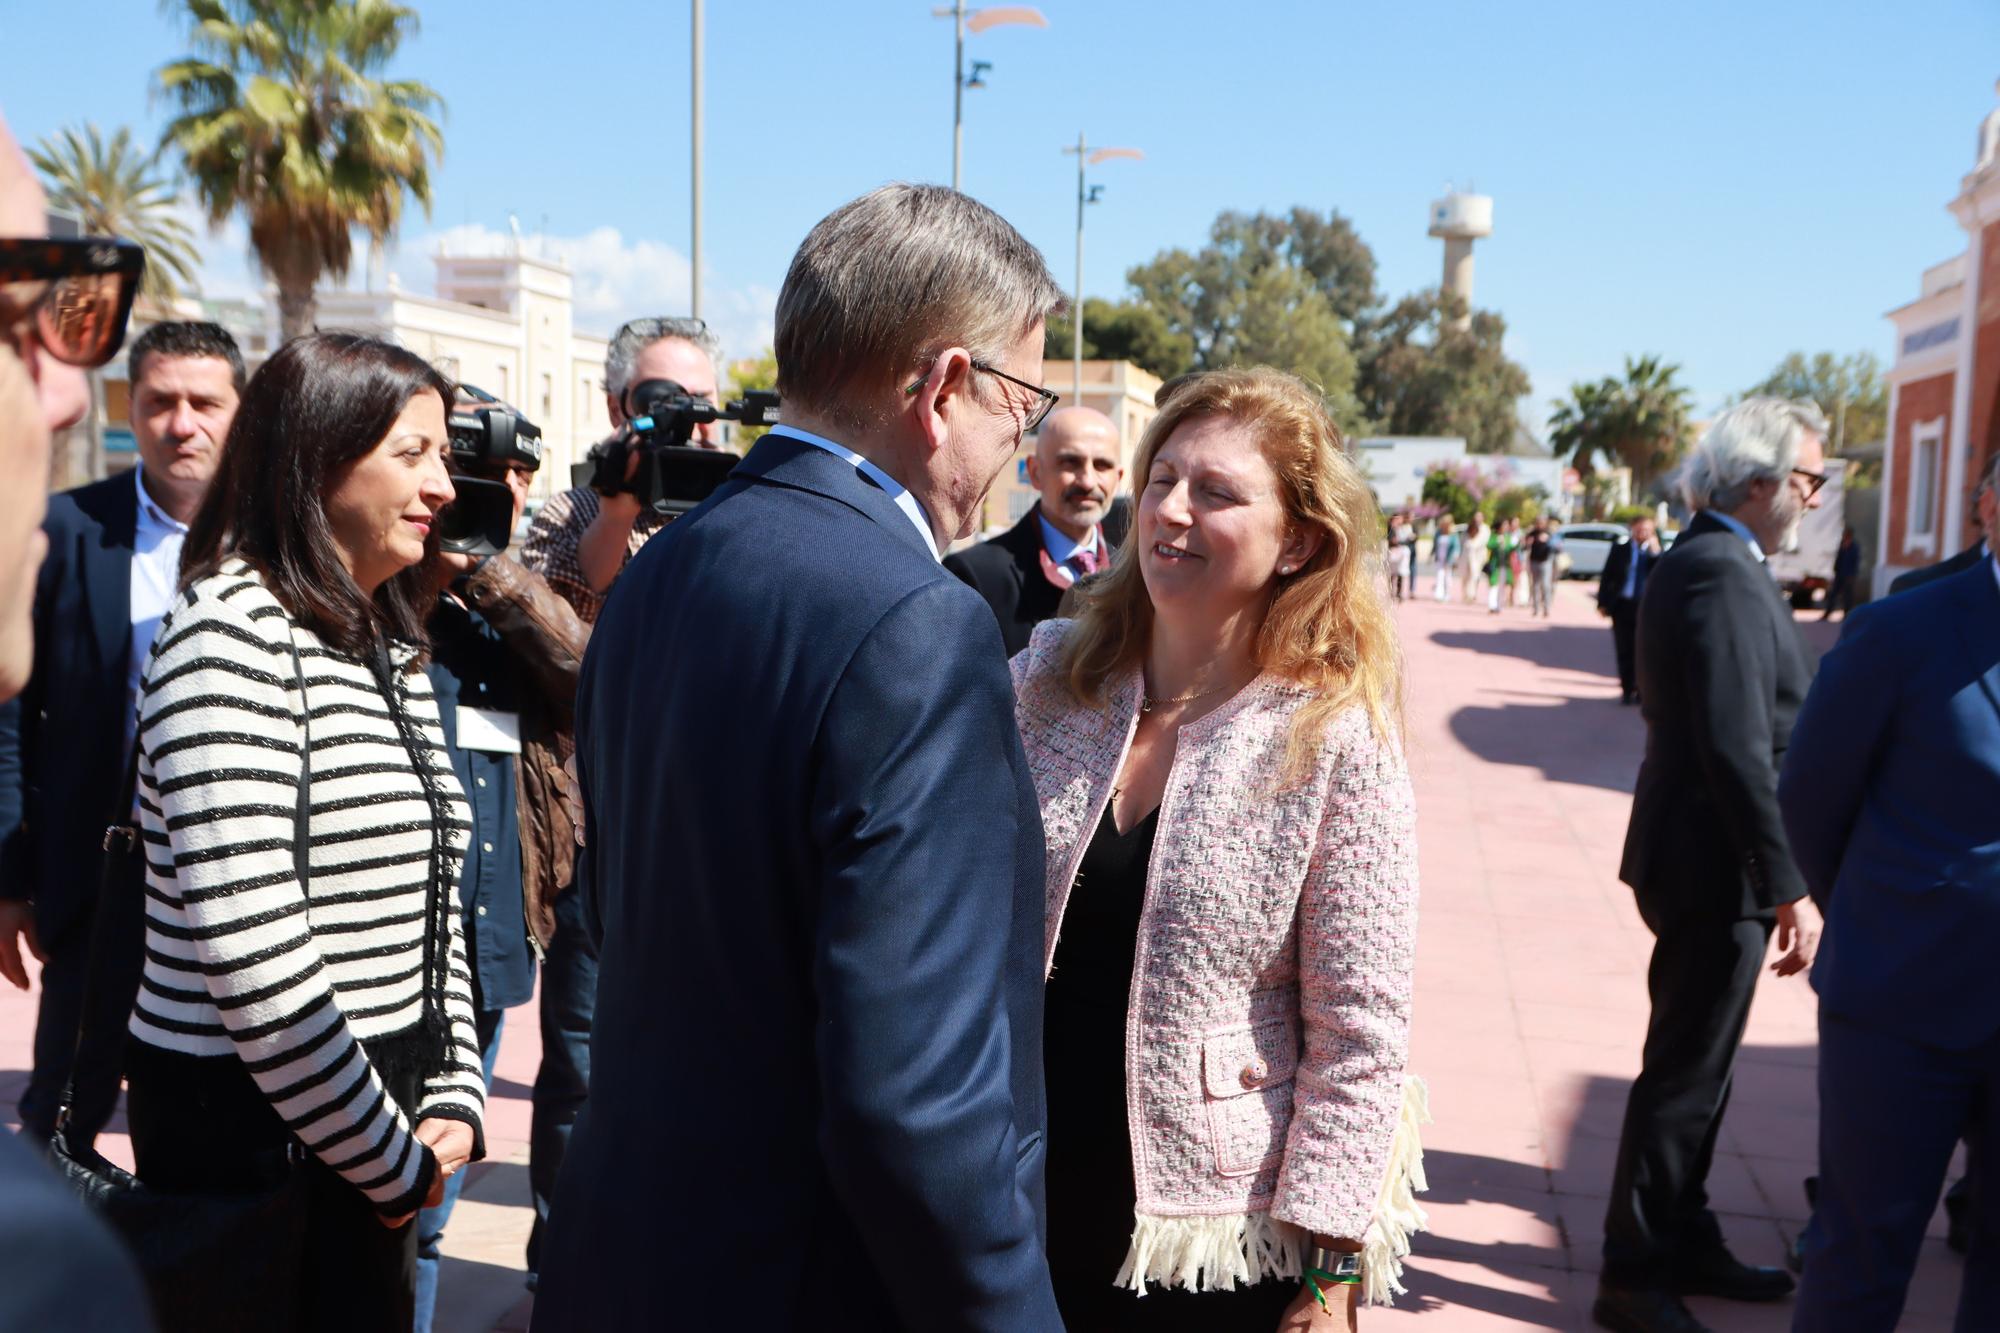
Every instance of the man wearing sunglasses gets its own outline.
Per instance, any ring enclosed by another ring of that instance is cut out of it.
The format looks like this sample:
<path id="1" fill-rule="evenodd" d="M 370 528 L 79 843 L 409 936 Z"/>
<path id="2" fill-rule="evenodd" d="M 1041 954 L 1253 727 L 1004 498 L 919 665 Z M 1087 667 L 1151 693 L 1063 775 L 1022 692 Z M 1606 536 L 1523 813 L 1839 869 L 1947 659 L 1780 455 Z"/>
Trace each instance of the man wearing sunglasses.
<path id="1" fill-rule="evenodd" d="M 118 818 L 110 805 L 122 789 L 135 738 L 138 685 L 157 627 L 178 594 L 181 543 L 213 473 L 245 379 L 244 362 L 232 335 L 214 323 L 174 321 L 154 325 L 136 340 L 127 359 L 138 467 L 51 497 L 44 526 L 49 552 L 36 584 L 34 668 L 25 693 L 0 709 L 0 900 L 0 971 L 18 985 L 26 981 L 13 937 L 23 935 L 44 961 L 33 1073 L 19 1103 L 24 1130 L 44 1137 L 51 1133 L 66 1080 L 74 1084 L 69 1133 L 72 1146 L 88 1145 L 115 1107 L 120 1071 L 121 1033 L 137 987 L 140 953 L 136 939 L 90 966 L 94 922 L 99 916 L 103 829 Z M 135 879 L 115 903 L 140 902 L 144 887 Z M 86 1042 L 78 1049 L 76 1033 L 87 1007 Z"/>
<path id="2" fill-rule="evenodd" d="M 37 329 L 36 310 L 52 281 L 51 265 L 23 256 L 24 242 L 47 240 L 44 196 L 4 121 L 0 119 L 0 699 L 10 699 L 22 688 L 30 671 L 32 595 L 43 546 L 40 528 L 48 482 L 51 433 L 79 420 L 88 402 L 80 370 L 51 356 Z M 112 1236 L 20 1142 L 1 1132 L 0 1136 L 0 1326 L 11 1328 L 72 1327 L 149 1329 L 152 1325 L 138 1276 Z M 0 944 L 20 965 L 11 933 Z M 101 353 L 107 359 L 117 346 L 115 337 Z"/>
<path id="3" fill-rule="evenodd" d="M 1749 1007 L 1775 929 L 1778 948 L 1769 968 L 1781 978 L 1803 971 L 1812 961 L 1815 921 L 1778 806 L 1778 773 L 1813 675 L 1814 661 L 1765 562 L 1768 554 L 1793 547 L 1804 512 L 1819 505 L 1826 421 L 1813 404 L 1761 396 L 1741 402 L 1719 416 L 1686 461 L 1681 482 L 1694 517 L 1648 577 L 1638 610 L 1637 677 L 1647 734 L 1620 871 L 1655 942 L 1649 973 L 1651 1013 L 1638 1077 L 1631 1088 L 1613 1175 L 1595 1317 L 1602 1326 L 1637 1333 L 1693 1333 L 1702 1328 L 1681 1300 L 1692 1293 L 1749 1301 L 1780 1301 L 1794 1289 L 1787 1272 L 1743 1264 L 1728 1250 L 1705 1184 Z"/>

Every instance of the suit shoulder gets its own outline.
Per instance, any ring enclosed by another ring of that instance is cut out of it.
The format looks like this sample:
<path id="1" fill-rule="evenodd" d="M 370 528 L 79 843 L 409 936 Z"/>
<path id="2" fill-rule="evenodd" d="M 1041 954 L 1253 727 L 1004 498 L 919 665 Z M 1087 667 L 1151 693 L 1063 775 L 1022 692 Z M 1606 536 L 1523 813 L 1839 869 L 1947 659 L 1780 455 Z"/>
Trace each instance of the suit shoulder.
<path id="1" fill-rule="evenodd" d="M 45 525 L 52 533 L 85 525 L 102 528 L 121 512 L 137 512 L 136 483 L 129 473 L 115 476 L 52 494 L 49 498 Z"/>
<path id="2" fill-rule="evenodd" d="M 946 567 L 956 573 L 996 573 L 1015 563 L 1015 555 L 998 535 L 981 541 L 945 557 Z"/>

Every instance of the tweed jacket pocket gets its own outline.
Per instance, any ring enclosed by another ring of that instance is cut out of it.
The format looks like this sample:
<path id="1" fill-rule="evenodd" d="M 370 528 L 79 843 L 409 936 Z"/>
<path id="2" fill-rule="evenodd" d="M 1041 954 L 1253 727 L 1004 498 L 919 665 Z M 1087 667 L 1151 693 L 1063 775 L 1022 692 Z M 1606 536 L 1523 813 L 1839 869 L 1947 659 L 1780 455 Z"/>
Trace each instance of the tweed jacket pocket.
<path id="1" fill-rule="evenodd" d="M 1213 1030 L 1203 1035 L 1202 1070 L 1210 1137 L 1218 1174 L 1227 1177 L 1257 1174 L 1283 1160 L 1293 1109 L 1294 1082 L 1300 1051 L 1299 1025 L 1295 1018 L 1287 1016 Z"/>

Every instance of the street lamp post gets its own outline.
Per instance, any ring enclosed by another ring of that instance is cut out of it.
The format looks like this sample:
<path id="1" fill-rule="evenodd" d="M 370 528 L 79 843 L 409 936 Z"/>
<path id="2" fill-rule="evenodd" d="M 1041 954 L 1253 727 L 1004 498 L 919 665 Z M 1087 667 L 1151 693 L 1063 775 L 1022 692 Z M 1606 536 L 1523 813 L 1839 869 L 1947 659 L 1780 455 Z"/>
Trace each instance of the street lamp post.
<path id="1" fill-rule="evenodd" d="M 980 75 L 991 67 L 990 62 L 975 62 L 973 75 L 969 80 L 965 73 L 964 44 L 967 31 L 977 34 L 995 27 L 1013 25 L 1047 28 L 1047 19 L 1033 6 L 1002 6 L 968 10 L 964 0 L 954 0 L 953 4 L 932 9 L 933 17 L 953 19 L 955 25 L 953 119 L 952 189 L 962 190 L 963 94 L 967 88 L 983 87 Z"/>
<path id="2" fill-rule="evenodd" d="M 691 54 L 692 58 L 691 91 L 692 105 L 691 128 L 691 315 L 696 319 L 702 318 L 702 197 L 703 175 L 703 90 L 704 0 L 692 0 Z"/>
<path id="3" fill-rule="evenodd" d="M 1072 404 L 1080 404 L 1082 388 L 1082 358 L 1084 243 L 1086 207 L 1099 201 L 1103 186 L 1089 186 L 1086 181 L 1086 166 L 1114 159 L 1144 160 L 1143 151 L 1129 148 L 1089 148 L 1084 135 L 1080 131 L 1076 146 L 1062 149 L 1064 154 L 1074 154 L 1078 161 L 1076 251 L 1076 273 L 1071 315 L 1073 333 Z"/>

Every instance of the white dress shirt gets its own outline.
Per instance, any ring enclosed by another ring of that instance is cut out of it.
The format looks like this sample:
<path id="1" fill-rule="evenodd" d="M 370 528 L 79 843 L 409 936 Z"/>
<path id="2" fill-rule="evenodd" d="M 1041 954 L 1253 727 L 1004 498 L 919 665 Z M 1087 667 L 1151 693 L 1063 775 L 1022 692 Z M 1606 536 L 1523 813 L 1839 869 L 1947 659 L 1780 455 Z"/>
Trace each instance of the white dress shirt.
<path id="1" fill-rule="evenodd" d="M 143 480 L 143 468 L 135 467 L 133 473 L 138 502 L 135 542 L 129 577 L 131 637 L 128 661 L 128 707 L 125 724 L 126 749 L 129 754 L 135 736 L 141 676 L 160 622 L 177 598 L 181 555 L 188 527 L 164 511 L 152 498 Z"/>
<path id="2" fill-rule="evenodd" d="M 772 428 L 769 434 L 784 436 L 821 449 L 846 461 L 885 492 L 922 535 L 925 545 L 936 561 L 942 558 L 925 511 L 916 497 L 882 469 L 858 453 L 833 441 L 792 426 L 782 424 Z"/>

